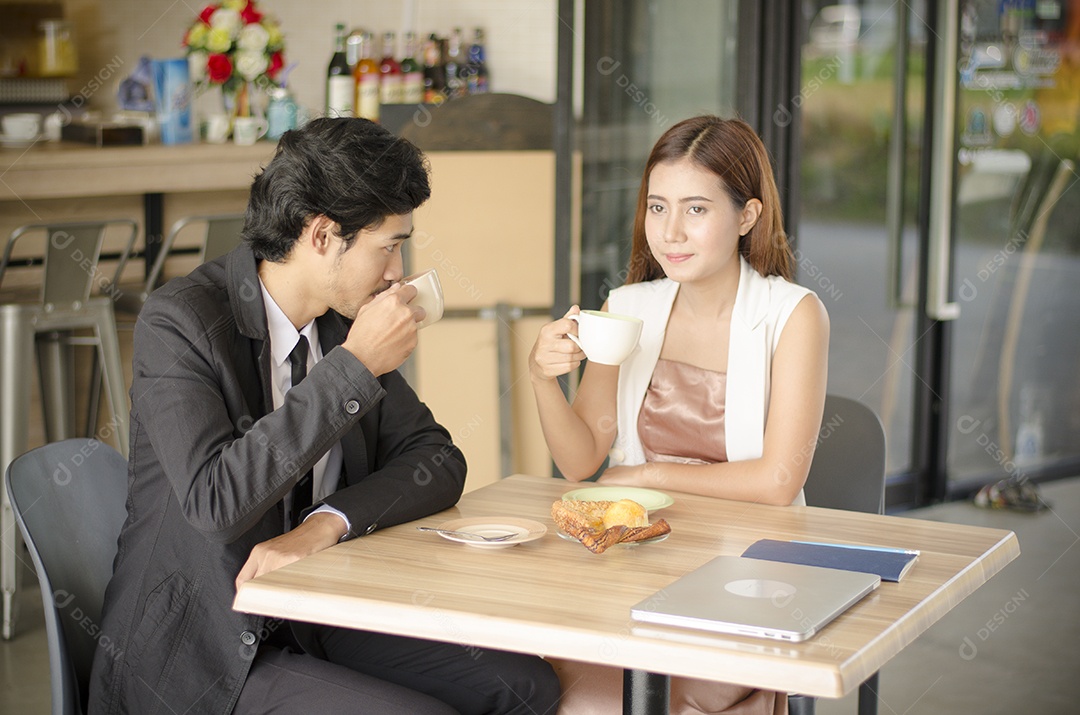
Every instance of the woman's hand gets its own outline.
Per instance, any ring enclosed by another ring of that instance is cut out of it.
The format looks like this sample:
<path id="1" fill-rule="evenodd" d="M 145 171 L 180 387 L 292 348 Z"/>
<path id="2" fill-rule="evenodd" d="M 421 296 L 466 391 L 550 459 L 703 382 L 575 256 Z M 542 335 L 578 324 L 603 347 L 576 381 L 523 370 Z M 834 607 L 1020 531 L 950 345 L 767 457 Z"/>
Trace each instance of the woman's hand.
<path id="1" fill-rule="evenodd" d="M 580 313 L 577 305 L 571 307 L 564 317 L 547 324 L 542 327 L 531 352 L 529 360 L 530 376 L 534 382 L 542 382 L 552 380 L 577 368 L 585 356 L 579 347 L 566 336 L 570 334 L 577 335 L 577 323 L 568 317 Z"/>
<path id="2" fill-rule="evenodd" d="M 616 466 L 608 468 L 598 479 L 598 483 L 608 486 L 656 487 L 661 479 L 661 469 L 657 463 L 647 462 L 641 465 L 627 466 Z"/>

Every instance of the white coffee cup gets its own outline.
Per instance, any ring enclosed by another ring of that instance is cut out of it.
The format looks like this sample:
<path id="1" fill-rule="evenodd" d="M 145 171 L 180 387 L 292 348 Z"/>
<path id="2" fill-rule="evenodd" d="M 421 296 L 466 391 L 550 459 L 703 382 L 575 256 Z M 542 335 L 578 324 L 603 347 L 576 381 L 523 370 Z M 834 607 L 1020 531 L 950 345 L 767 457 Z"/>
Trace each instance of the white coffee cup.
<path id="1" fill-rule="evenodd" d="M 230 119 L 228 115 L 220 113 L 209 115 L 206 119 L 206 141 L 209 143 L 223 144 L 229 139 Z"/>
<path id="2" fill-rule="evenodd" d="M 3 116 L 0 122 L 6 139 L 21 141 L 28 141 L 36 139 L 41 131 L 41 115 L 34 113 L 15 113 Z"/>
<path id="3" fill-rule="evenodd" d="M 47 115 L 43 121 L 43 133 L 46 140 L 52 142 L 60 140 L 65 119 L 64 115 L 58 112 Z"/>
<path id="4" fill-rule="evenodd" d="M 410 302 L 411 306 L 424 308 L 427 316 L 416 325 L 420 329 L 441 320 L 444 310 L 444 299 L 440 281 L 436 270 L 433 268 L 423 272 L 403 279 L 402 283 L 414 286 L 417 291 L 416 297 Z"/>
<path id="5" fill-rule="evenodd" d="M 607 365 L 618 365 L 628 358 L 637 346 L 644 321 L 634 317 L 601 311 L 585 310 L 576 315 L 567 316 L 579 323 L 578 336 L 569 333 L 568 337 L 580 347 L 590 361 Z"/>
<path id="6" fill-rule="evenodd" d="M 253 145 L 259 139 L 266 134 L 268 127 L 267 122 L 263 119 L 259 117 L 238 117 L 233 120 L 233 136 L 235 144 L 240 145 Z"/>

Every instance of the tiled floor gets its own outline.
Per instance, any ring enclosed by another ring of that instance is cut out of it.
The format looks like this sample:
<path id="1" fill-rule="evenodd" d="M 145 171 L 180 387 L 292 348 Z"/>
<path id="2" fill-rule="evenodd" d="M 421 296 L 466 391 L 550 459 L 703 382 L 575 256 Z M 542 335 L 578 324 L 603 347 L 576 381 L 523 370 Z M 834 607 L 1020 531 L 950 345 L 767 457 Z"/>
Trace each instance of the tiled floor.
<path id="1" fill-rule="evenodd" d="M 1008 529 L 1018 533 L 1022 556 L 909 646 L 882 670 L 879 712 L 883 715 L 934 715 L 952 713 L 1065 715 L 1080 712 L 1080 546 L 1080 477 L 1044 486 L 1044 494 L 1054 507 L 1052 512 L 1035 515 L 981 510 L 965 503 L 946 504 L 907 515 L 920 518 Z M 13 641 L 0 643 L 0 712 L 4 715 L 46 715 L 49 711 L 48 662 L 37 587 L 25 589 L 18 635 Z M 838 701 L 818 700 L 817 713 L 824 715 L 857 712 L 854 694 Z"/>

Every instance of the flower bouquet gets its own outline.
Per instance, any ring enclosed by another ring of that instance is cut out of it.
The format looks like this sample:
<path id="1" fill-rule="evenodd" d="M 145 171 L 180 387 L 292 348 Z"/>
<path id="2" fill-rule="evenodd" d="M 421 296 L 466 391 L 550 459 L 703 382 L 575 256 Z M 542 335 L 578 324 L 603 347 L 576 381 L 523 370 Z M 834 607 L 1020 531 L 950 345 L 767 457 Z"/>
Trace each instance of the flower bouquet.
<path id="1" fill-rule="evenodd" d="M 248 116 L 252 114 L 250 84 L 265 88 L 277 84 L 277 77 L 283 67 L 284 38 L 279 24 L 272 18 L 258 11 L 254 0 L 226 0 L 206 6 L 184 36 L 183 45 L 186 49 L 191 77 L 197 91 L 203 91 L 211 86 L 219 86 L 233 116 Z"/>

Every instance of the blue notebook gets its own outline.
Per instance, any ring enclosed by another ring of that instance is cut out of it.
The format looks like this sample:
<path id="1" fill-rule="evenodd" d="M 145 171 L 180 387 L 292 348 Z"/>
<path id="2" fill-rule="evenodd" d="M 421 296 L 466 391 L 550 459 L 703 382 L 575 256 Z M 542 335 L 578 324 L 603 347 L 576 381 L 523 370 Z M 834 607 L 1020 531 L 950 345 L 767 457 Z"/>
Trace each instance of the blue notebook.
<path id="1" fill-rule="evenodd" d="M 880 547 L 764 539 L 754 543 L 743 553 L 743 557 L 875 574 L 887 581 L 899 582 L 910 569 L 919 555 L 918 551 Z"/>

